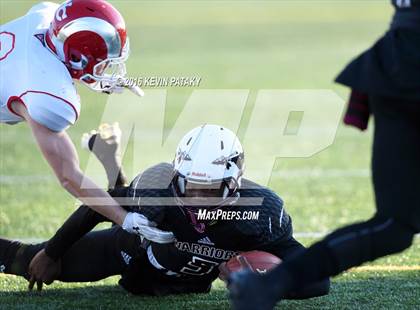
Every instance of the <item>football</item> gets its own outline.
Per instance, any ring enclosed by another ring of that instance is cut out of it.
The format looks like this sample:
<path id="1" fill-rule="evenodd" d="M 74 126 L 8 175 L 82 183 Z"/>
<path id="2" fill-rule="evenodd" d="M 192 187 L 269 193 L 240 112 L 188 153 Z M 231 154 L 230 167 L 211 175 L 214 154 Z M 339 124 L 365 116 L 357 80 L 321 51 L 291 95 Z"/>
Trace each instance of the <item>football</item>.
<path id="1" fill-rule="evenodd" d="M 274 255 L 267 252 L 261 251 L 250 251 L 248 252 L 244 252 L 232 258 L 226 263 L 224 263 L 219 267 L 220 271 L 219 278 L 224 281 L 225 281 L 230 274 L 246 268 L 252 270 L 253 272 L 264 273 L 274 268 L 281 263 L 281 259 Z"/>

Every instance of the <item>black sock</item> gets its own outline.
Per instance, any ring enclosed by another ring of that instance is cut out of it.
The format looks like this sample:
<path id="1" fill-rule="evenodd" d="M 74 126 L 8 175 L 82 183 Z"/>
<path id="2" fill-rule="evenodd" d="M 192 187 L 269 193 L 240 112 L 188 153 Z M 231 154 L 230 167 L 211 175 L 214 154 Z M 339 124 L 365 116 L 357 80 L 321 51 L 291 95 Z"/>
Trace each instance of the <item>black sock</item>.
<path id="1" fill-rule="evenodd" d="M 326 279 L 350 268 L 386 255 L 397 253 L 409 247 L 413 241 L 414 232 L 410 227 L 397 221 L 392 218 L 382 217 L 377 215 L 368 221 L 347 226 L 337 230 L 329 235 L 323 240 L 316 243 L 300 254 L 289 260 L 284 262 L 273 271 L 272 280 L 280 282 L 279 286 L 280 296 L 283 297 L 285 293 L 305 285 Z"/>
<path id="2" fill-rule="evenodd" d="M 289 261 L 285 261 L 278 267 L 271 272 L 267 274 L 268 279 L 267 280 L 276 292 L 276 298 L 280 299 L 284 298 L 292 291 L 298 290 L 303 287 L 305 287 L 310 283 L 314 283 L 328 278 L 331 273 L 335 265 L 326 248 L 320 243 L 314 245 L 307 250 L 296 256 Z"/>
<path id="3" fill-rule="evenodd" d="M 289 284 L 287 286 L 286 291 L 294 290 L 314 282 L 321 281 L 333 275 L 337 275 L 339 271 L 337 267 L 338 265 L 329 249 L 325 244 L 325 242 L 319 242 L 307 249 L 307 250 L 290 261 L 287 261 L 282 264 L 278 271 L 276 270 L 278 278 L 287 276 Z"/>

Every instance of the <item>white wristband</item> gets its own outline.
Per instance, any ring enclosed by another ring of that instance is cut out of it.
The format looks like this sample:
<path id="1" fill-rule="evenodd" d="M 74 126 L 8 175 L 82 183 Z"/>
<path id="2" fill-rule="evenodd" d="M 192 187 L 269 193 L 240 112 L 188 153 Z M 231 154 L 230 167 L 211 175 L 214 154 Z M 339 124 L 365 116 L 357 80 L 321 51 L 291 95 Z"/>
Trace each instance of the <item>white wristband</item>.
<path id="1" fill-rule="evenodd" d="M 131 212 L 127 214 L 121 227 L 128 232 L 136 234 L 149 240 L 158 243 L 171 243 L 175 241 L 175 238 L 172 232 L 164 231 L 156 228 L 156 223 L 150 221 L 144 216 L 140 214 Z"/>

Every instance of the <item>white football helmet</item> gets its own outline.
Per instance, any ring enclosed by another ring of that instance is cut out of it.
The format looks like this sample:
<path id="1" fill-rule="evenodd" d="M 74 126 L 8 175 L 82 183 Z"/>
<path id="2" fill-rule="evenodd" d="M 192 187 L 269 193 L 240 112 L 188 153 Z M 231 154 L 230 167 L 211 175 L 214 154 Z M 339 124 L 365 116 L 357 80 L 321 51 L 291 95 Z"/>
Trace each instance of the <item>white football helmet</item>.
<path id="1" fill-rule="evenodd" d="M 182 139 L 178 145 L 173 163 L 175 172 L 175 176 L 172 182 L 177 198 L 181 202 L 183 206 L 215 208 L 224 205 L 233 203 L 238 199 L 239 195 L 237 191 L 241 185 L 241 180 L 244 170 L 244 153 L 240 142 L 236 135 L 228 129 L 217 125 L 209 125 L 207 124 L 196 128 L 187 133 Z"/>

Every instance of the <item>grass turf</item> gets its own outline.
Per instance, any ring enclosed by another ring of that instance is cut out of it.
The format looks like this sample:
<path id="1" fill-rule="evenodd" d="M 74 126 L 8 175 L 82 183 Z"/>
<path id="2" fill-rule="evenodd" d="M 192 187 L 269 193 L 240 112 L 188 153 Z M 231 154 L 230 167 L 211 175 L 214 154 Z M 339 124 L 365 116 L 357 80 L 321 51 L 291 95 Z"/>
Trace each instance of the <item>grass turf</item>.
<path id="1" fill-rule="evenodd" d="M 226 297 L 227 293 L 222 282 L 217 280 L 214 284 L 210 294 L 197 294 L 163 297 L 140 297 L 130 295 L 116 285 L 118 277 L 112 277 L 95 283 L 81 284 L 55 283 L 41 292 L 26 292 L 27 281 L 11 276 L 0 275 L 0 309 L 20 309 L 24 308 L 37 309 L 67 309 L 71 308 L 86 309 L 114 309 L 123 306 L 124 309 L 184 309 L 225 309 L 229 307 Z M 333 280 L 331 291 L 328 296 L 302 301 L 283 301 L 277 306 L 282 309 L 418 309 L 420 297 L 420 267 L 414 263 L 420 260 L 420 240 L 417 240 L 411 249 L 400 255 L 388 257 L 380 260 L 369 266 L 367 271 L 362 268 L 357 268 L 343 274 Z M 312 240 L 304 240 L 308 243 Z"/>
<path id="2" fill-rule="evenodd" d="M 348 91 L 332 83 L 333 78 L 352 57 L 371 45 L 387 26 L 391 12 L 389 5 L 383 1 L 267 1 L 263 2 L 243 1 L 113 1 L 125 16 L 131 37 L 132 53 L 128 65 L 130 76 L 202 76 L 201 88 L 273 89 L 332 89 L 345 99 Z M 292 215 L 296 232 L 326 232 L 348 223 L 369 217 L 374 211 L 372 191 L 368 175 L 371 133 L 361 134 L 352 129 L 340 126 L 334 144 L 327 149 L 309 158 L 278 159 L 269 185 L 285 199 L 288 212 Z M 14 238 L 49 238 L 74 208 L 74 200 L 57 185 L 25 125 L 0 126 L 0 236 Z M 417 238 L 414 246 L 402 254 L 389 257 L 367 265 L 372 269 L 351 271 L 335 279 L 329 296 L 307 301 L 282 302 L 282 307 L 293 309 L 367 309 L 418 309 L 420 297 L 420 243 Z M 25 281 L 12 277 L 0 276 L 0 309 L 43 308 L 84 308 L 101 309 L 122 307 L 126 308 L 217 309 L 228 307 L 223 283 L 217 282 L 211 294 L 160 298 L 142 298 L 130 296 L 116 286 L 116 277 L 89 284 L 54 284 L 41 294 L 25 292 Z M 83 99 L 81 119 L 69 132 L 74 141 L 78 141 L 80 134 L 98 126 L 107 97 L 79 88 Z M 176 88 L 169 89 L 165 113 L 165 130 L 170 131 L 184 106 L 184 99 L 191 93 L 191 89 Z M 35 1 L 16 1 L 0 0 L 0 24 L 25 13 Z M 87 165 L 88 155 L 79 149 L 82 167 Z M 124 159 L 125 165 L 131 166 L 133 160 L 128 154 Z M 254 105 L 250 101 L 244 112 L 249 115 Z M 240 130 L 246 130 L 247 117 L 243 117 Z M 145 167 L 133 167 L 130 176 Z M 314 239 L 304 239 L 305 244 L 310 244 Z M 391 271 L 384 271 L 384 266 L 392 266 Z"/>

